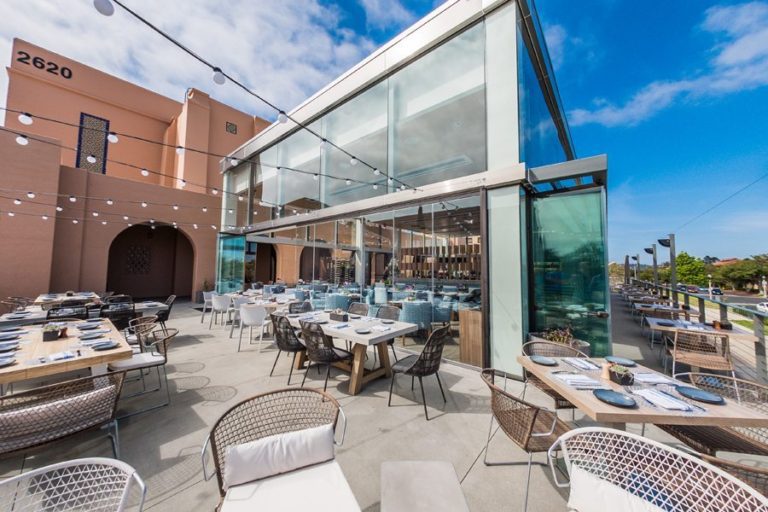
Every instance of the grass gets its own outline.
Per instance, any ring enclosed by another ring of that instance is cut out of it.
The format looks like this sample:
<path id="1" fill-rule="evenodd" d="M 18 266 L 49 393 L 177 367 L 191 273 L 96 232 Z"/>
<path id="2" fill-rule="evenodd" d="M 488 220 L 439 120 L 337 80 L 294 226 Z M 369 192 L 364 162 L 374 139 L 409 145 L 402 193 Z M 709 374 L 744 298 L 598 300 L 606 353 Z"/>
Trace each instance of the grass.
<path id="1" fill-rule="evenodd" d="M 736 320 L 732 320 L 732 323 L 734 323 L 750 329 L 753 327 L 753 320 L 737 319 Z M 764 320 L 764 325 L 767 329 L 768 327 L 768 320 Z"/>

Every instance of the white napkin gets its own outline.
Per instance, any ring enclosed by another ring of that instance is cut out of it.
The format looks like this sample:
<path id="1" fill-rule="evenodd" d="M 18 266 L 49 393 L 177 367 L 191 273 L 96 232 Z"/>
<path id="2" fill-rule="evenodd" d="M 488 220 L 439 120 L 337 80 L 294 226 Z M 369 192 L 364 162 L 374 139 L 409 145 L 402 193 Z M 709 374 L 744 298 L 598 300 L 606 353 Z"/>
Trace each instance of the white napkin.
<path id="1" fill-rule="evenodd" d="M 569 364 L 583 370 L 596 370 L 600 368 L 587 360 L 582 358 L 568 357 L 562 359 Z"/>
<path id="2" fill-rule="evenodd" d="M 555 377 L 565 382 L 569 386 L 582 388 L 580 387 L 598 388 L 603 387 L 603 384 L 585 375 L 577 374 L 561 373 L 563 374 L 554 374 Z"/>
<path id="3" fill-rule="evenodd" d="M 92 340 L 81 341 L 81 345 L 86 347 L 90 347 L 90 346 L 104 343 L 108 343 L 113 341 L 112 339 L 104 338 L 100 338 Z"/>
<path id="4" fill-rule="evenodd" d="M 675 410 L 688 411 L 693 410 L 691 406 L 683 401 L 679 400 L 659 391 L 655 389 L 643 389 L 634 391 L 632 393 L 640 396 L 657 406 L 669 410 Z"/>
<path id="5" fill-rule="evenodd" d="M 50 355 L 49 358 L 50 360 L 55 361 L 63 360 L 73 358 L 75 357 L 73 352 L 69 351 L 65 351 L 63 352 L 55 353 Z"/>
<path id="6" fill-rule="evenodd" d="M 340 324 L 331 325 L 330 327 L 338 329 L 349 327 L 349 324 L 347 323 L 338 323 Z"/>
<path id="7" fill-rule="evenodd" d="M 647 384 L 673 384 L 674 382 L 666 377 L 660 374 L 654 373 L 634 373 L 634 380 L 637 382 Z"/>
<path id="8" fill-rule="evenodd" d="M 391 330 L 391 327 L 382 325 L 374 325 L 376 326 L 372 326 L 372 330 L 377 330 L 375 331 L 383 332 Z"/>

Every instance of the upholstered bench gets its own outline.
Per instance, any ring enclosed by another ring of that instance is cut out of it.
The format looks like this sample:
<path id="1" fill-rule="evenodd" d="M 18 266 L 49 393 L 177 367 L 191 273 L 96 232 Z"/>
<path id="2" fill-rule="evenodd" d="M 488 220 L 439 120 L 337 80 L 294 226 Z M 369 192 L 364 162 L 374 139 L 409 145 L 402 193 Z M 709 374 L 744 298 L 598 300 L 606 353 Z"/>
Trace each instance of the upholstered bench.
<path id="1" fill-rule="evenodd" d="M 381 489 L 380 512 L 426 512 L 430 511 L 451 512 L 470 512 L 453 466 L 450 462 L 442 461 L 389 461 L 381 463 Z"/>

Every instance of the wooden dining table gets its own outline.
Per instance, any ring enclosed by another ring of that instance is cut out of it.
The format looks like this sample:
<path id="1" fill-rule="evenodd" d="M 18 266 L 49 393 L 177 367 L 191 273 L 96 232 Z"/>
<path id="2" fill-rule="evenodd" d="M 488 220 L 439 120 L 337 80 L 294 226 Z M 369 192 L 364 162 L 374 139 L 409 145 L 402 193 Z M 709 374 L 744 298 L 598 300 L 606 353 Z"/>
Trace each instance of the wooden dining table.
<path id="1" fill-rule="evenodd" d="M 51 293 L 39 295 L 33 302 L 36 305 L 41 305 L 45 304 L 50 305 L 57 305 L 66 300 L 92 300 L 100 298 L 95 292 L 77 292 L 71 295 L 67 295 L 66 293 Z"/>
<path id="2" fill-rule="evenodd" d="M 387 349 L 387 341 L 418 330 L 418 325 L 397 321 L 388 324 L 382 323 L 382 319 L 367 317 L 351 318 L 345 322 L 331 321 L 329 312 L 315 312 L 311 313 L 286 315 L 293 328 L 300 328 L 300 320 L 326 322 L 322 324 L 323 332 L 328 336 L 349 341 L 352 345 L 353 360 L 351 364 L 338 362 L 335 366 L 350 374 L 349 391 L 350 395 L 357 395 L 368 382 L 385 376 L 392 377 L 392 371 Z M 365 363 L 367 350 L 371 345 L 377 350 L 380 366 L 369 370 L 365 368 Z M 297 359 L 297 368 L 302 368 L 306 360 L 302 357 Z M 370 333 L 357 333 L 358 329 L 370 329 Z"/>
<path id="3" fill-rule="evenodd" d="M 685 412 L 677 410 L 668 410 L 652 404 L 640 396 L 631 394 L 637 404 L 634 408 L 623 408 L 606 403 L 598 399 L 591 389 L 578 389 L 557 376 L 565 372 L 585 375 L 599 382 L 603 387 L 625 394 L 630 394 L 628 388 L 607 380 L 601 379 L 601 370 L 585 371 L 570 365 L 562 358 L 552 358 L 558 363 L 554 366 L 546 366 L 536 363 L 527 356 L 519 356 L 518 361 L 525 369 L 573 404 L 592 420 L 619 429 L 625 429 L 626 423 L 743 427 L 768 427 L 768 416 L 727 399 L 724 405 L 715 405 L 697 402 L 683 398 L 675 389 L 675 384 L 690 385 L 666 376 L 639 364 L 629 370 L 636 374 L 654 374 L 670 383 L 653 385 L 637 383 L 629 388 L 635 390 L 655 387 L 696 408 L 695 412 Z M 597 358 L 590 358 L 599 367 L 604 360 Z"/>
<path id="4" fill-rule="evenodd" d="M 43 322 L 47 319 L 47 311 L 40 306 L 32 305 L 25 308 L 20 312 L 7 313 L 0 316 L 0 328 L 15 325 L 25 325 Z M 160 311 L 166 310 L 170 307 L 165 303 L 153 301 L 135 302 L 134 307 L 134 312 L 141 315 L 148 314 L 154 314 Z"/>
<path id="5" fill-rule="evenodd" d="M 107 319 L 101 319 L 99 330 L 109 330 L 99 339 L 105 341 L 109 339 L 118 342 L 118 347 L 109 350 L 97 351 L 83 344 L 78 337 L 92 331 L 87 330 L 81 331 L 76 326 L 85 322 L 67 322 L 67 335 L 54 341 L 43 341 L 42 326 L 19 326 L 19 348 L 13 351 L 0 353 L 0 358 L 11 354 L 16 360 L 14 364 L 0 368 L 0 384 L 7 384 L 30 379 L 44 377 L 91 367 L 96 374 L 106 372 L 106 365 L 114 361 L 130 358 L 132 354 L 132 349 L 118 329 Z M 72 357 L 58 359 L 56 358 L 68 352 Z"/>

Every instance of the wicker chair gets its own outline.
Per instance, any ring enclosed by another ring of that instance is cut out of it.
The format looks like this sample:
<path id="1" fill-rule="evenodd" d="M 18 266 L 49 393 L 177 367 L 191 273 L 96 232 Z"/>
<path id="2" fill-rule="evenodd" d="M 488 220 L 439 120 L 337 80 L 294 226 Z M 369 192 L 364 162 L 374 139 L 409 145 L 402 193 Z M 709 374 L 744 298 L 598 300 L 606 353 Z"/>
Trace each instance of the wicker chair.
<path id="1" fill-rule="evenodd" d="M 768 427 L 727 427 L 672 425 L 656 425 L 661 429 L 678 439 L 698 452 L 714 456 L 720 451 L 768 456 Z M 763 415 L 768 414 L 768 386 L 750 381 L 712 374 L 695 372 L 697 373 L 682 374 L 678 377 L 687 377 L 694 386 L 715 393 Z"/>
<path id="2" fill-rule="evenodd" d="M 386 320 L 399 321 L 401 311 L 398 307 L 383 305 L 385 306 L 380 306 L 376 312 L 376 318 Z M 398 360 L 394 346 L 395 342 L 394 338 L 387 341 L 388 346 L 391 348 L 394 360 L 397 362 Z M 378 352 L 374 351 L 374 366 L 376 365 L 377 353 Z"/>
<path id="3" fill-rule="evenodd" d="M 167 332 L 166 323 L 169 319 L 172 308 L 174 303 L 176 299 L 176 295 L 170 295 L 166 300 L 164 304 L 168 306 L 167 309 L 158 310 L 156 315 L 158 324 L 159 323 L 165 332 L 166 330 Z"/>
<path id="4" fill-rule="evenodd" d="M 113 429 L 109 434 L 115 458 L 119 456 L 118 427 L 115 417 L 116 406 L 124 380 L 124 373 L 115 373 L 72 380 L 0 397 L 0 430 L 3 434 L 0 438 L 0 454 L 15 452 L 51 442 L 79 432 L 109 426 Z"/>
<path id="5" fill-rule="evenodd" d="M 677 329 L 675 333 L 671 346 L 666 345 L 666 357 L 664 357 L 664 368 L 666 372 L 668 359 L 672 358 L 672 376 L 676 377 L 676 365 L 681 363 L 689 366 L 711 370 L 729 372 L 735 379 L 735 372 L 730 352 L 728 335 L 719 333 L 703 331 Z"/>
<path id="6" fill-rule="evenodd" d="M 143 391 L 130 395 L 125 396 L 122 398 L 130 398 L 159 391 L 165 386 L 167 401 L 120 417 L 124 418 L 170 405 L 171 400 L 166 369 L 168 358 L 168 350 L 170 343 L 178 333 L 178 329 L 171 328 L 164 331 L 156 327 L 152 332 L 146 334 L 146 340 L 143 335 L 139 338 L 144 346 L 142 352 L 134 355 L 129 359 L 115 361 L 109 364 L 109 370 L 115 372 L 140 371 Z M 146 390 L 144 371 L 155 368 L 157 375 L 157 388 Z M 162 377 L 160 371 L 162 368 Z"/>
<path id="7" fill-rule="evenodd" d="M 768 468 L 747 465 L 703 454 L 699 456 L 705 461 L 727 472 L 741 480 L 764 496 L 768 496 Z"/>
<path id="8" fill-rule="evenodd" d="M 522 347 L 522 354 L 525 356 L 531 356 L 536 355 L 550 357 L 567 357 L 588 358 L 586 354 L 576 349 L 564 344 L 552 342 L 535 341 L 526 343 Z M 555 410 L 566 409 L 575 409 L 574 405 L 533 374 L 524 370 L 524 386 L 521 399 L 525 399 L 525 394 L 529 383 L 542 391 L 554 399 L 555 404 L 554 406 Z"/>
<path id="9" fill-rule="evenodd" d="M 0 482 L 0 510 L 10 512 L 36 512 L 41 510 L 63 512 L 121 512 L 127 509 L 132 488 L 137 487 L 139 496 L 138 511 L 142 511 L 146 492 L 145 484 L 133 468 L 122 461 L 105 458 L 82 458 L 68 461 L 39 468 Z"/>
<path id="10" fill-rule="evenodd" d="M 560 437 L 549 450 L 550 464 L 555 482 L 560 487 L 571 487 L 569 507 L 578 509 L 587 505 L 596 511 L 609 500 L 611 508 L 623 510 L 627 501 L 643 500 L 659 510 L 709 512 L 768 512 L 768 499 L 738 479 L 698 458 L 655 441 L 630 433 L 604 428 L 581 428 L 569 432 Z M 560 450 L 572 483 L 561 483 L 557 476 L 556 454 Z"/>
<path id="11" fill-rule="evenodd" d="M 369 308 L 368 304 L 363 303 L 359 302 L 354 302 L 349 305 L 348 312 L 351 315 L 368 316 L 369 312 Z"/>
<path id="12" fill-rule="evenodd" d="M 100 314 L 101 317 L 109 319 L 114 325 L 116 329 L 121 330 L 127 329 L 130 321 L 136 318 L 135 307 L 134 303 L 119 302 L 106 304 L 101 307 Z"/>
<path id="13" fill-rule="evenodd" d="M 444 402 L 447 402 L 439 376 L 439 371 L 445 340 L 449 337 L 450 329 L 449 325 L 432 331 L 420 355 L 411 355 L 404 358 L 396 363 L 392 366 L 392 377 L 389 394 L 388 406 L 391 405 L 392 392 L 396 375 L 401 373 L 412 377 L 412 384 L 411 388 L 413 389 L 414 376 L 418 378 L 420 386 L 426 420 L 429 420 L 423 384 L 423 377 L 435 374 Z"/>
<path id="14" fill-rule="evenodd" d="M 292 371 L 295 365 L 296 357 L 297 353 L 305 351 L 305 347 L 298 338 L 294 329 L 287 318 L 281 315 L 273 314 L 270 315 L 273 326 L 275 339 L 278 351 L 270 373 L 271 378 L 279 358 L 282 352 L 293 353 L 293 357 L 289 373 L 287 385 L 290 385 L 290 381 L 292 376 Z"/>
<path id="15" fill-rule="evenodd" d="M 288 305 L 289 314 L 299 314 L 309 312 L 313 310 L 311 302 L 307 300 L 300 302 L 293 302 Z"/>
<path id="16" fill-rule="evenodd" d="M 302 337 L 305 345 L 308 362 L 301 385 L 303 389 L 310 367 L 314 364 L 317 366 L 324 365 L 327 367 L 323 391 L 326 391 L 331 367 L 334 363 L 347 361 L 351 362 L 353 358 L 353 354 L 349 351 L 337 348 L 333 344 L 332 339 L 325 335 L 320 324 L 317 323 L 300 321 L 302 332 Z"/>
<path id="17" fill-rule="evenodd" d="M 124 332 L 124 336 L 127 342 L 140 350 L 142 346 L 139 337 L 152 331 L 153 331 L 157 323 L 157 316 L 153 315 L 148 315 L 139 317 L 129 320 L 128 325 Z"/>
<path id="18" fill-rule="evenodd" d="M 332 396 L 319 390 L 305 389 L 284 389 L 258 395 L 241 402 L 228 410 L 214 425 L 203 446 L 202 453 L 204 478 L 208 480 L 213 476 L 208 474 L 206 464 L 207 447 L 210 443 L 220 494 L 223 498 L 226 493 L 223 477 L 226 466 L 228 449 L 233 446 L 259 440 L 263 438 L 330 424 L 336 429 L 340 413 L 344 417 L 339 404 Z M 346 424 L 345 419 L 341 437 L 339 444 L 343 443 Z"/>
<path id="19" fill-rule="evenodd" d="M 491 416 L 484 458 L 484 464 L 488 466 L 501 465 L 515 465 L 511 462 L 488 462 L 489 445 L 494 433 L 493 428 L 494 420 L 499 423 L 499 428 L 516 444 L 528 454 L 526 486 L 524 500 L 524 510 L 527 510 L 528 494 L 530 483 L 531 468 L 533 463 L 532 457 L 534 453 L 546 452 L 557 438 L 568 431 L 569 427 L 557 417 L 557 413 L 531 404 L 516 397 L 497 385 L 496 380 L 497 376 L 503 377 L 506 382 L 507 375 L 497 370 L 491 369 L 483 369 L 480 376 L 491 391 Z"/>

